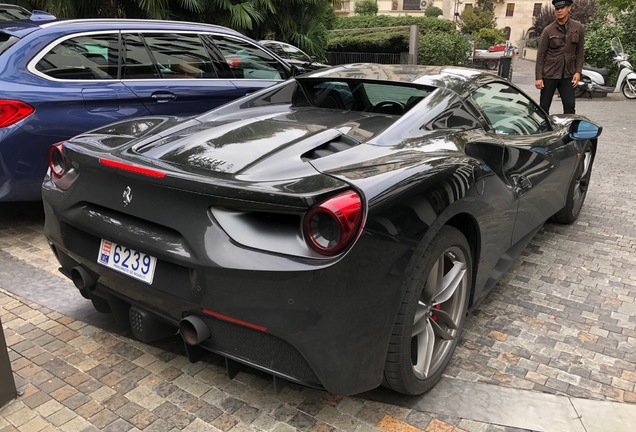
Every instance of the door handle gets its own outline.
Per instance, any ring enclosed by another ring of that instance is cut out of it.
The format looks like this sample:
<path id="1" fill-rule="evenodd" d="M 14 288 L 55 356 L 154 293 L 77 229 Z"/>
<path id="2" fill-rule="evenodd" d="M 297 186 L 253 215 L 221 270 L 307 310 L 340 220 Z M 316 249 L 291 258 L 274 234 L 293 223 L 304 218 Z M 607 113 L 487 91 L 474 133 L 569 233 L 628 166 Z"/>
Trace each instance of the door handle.
<path id="1" fill-rule="evenodd" d="M 178 97 L 174 94 L 169 92 L 156 92 L 151 95 L 152 99 L 158 103 L 165 103 L 176 99 Z"/>

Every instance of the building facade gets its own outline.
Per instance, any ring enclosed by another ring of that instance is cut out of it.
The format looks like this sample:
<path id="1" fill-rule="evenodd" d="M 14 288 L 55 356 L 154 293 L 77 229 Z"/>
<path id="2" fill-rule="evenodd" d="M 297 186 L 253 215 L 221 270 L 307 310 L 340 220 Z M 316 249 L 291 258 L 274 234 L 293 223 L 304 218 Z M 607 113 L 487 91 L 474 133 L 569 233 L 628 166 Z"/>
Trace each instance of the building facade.
<path id="1" fill-rule="evenodd" d="M 494 0 L 494 11 L 497 22 L 497 28 L 506 30 L 507 40 L 514 45 L 519 46 L 521 41 L 526 38 L 532 26 L 533 15 L 537 15 L 544 5 L 551 5 L 550 0 Z M 443 12 L 442 19 L 455 20 L 455 14 L 461 14 L 465 8 L 477 6 L 477 0 L 377 0 L 378 8 L 378 14 L 394 16 L 415 15 L 424 15 L 424 11 L 427 7 L 434 6 L 439 7 Z M 356 0 L 342 0 L 336 12 L 340 15 L 348 15 L 353 13 Z"/>

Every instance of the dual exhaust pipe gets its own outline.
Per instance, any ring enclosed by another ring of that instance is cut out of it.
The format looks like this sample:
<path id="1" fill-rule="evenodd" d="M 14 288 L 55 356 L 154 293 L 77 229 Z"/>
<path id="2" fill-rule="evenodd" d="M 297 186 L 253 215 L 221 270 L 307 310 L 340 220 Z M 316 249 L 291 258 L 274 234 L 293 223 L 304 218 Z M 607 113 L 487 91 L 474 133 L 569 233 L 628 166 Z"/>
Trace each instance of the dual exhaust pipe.
<path id="1" fill-rule="evenodd" d="M 72 268 L 70 274 L 71 279 L 76 288 L 77 288 L 83 293 L 87 292 L 95 287 L 97 283 L 97 277 L 91 272 L 82 266 L 77 266 Z"/>
<path id="2" fill-rule="evenodd" d="M 203 320 L 193 315 L 189 315 L 181 320 L 179 326 L 179 332 L 186 344 L 193 346 L 199 345 L 202 342 L 212 336 L 209 328 Z"/>
<path id="3" fill-rule="evenodd" d="M 203 320 L 193 315 L 189 315 L 181 320 L 179 324 L 179 332 L 186 344 L 193 346 L 199 345 L 202 342 L 212 336 L 209 328 Z M 70 277 L 74 285 L 81 292 L 84 297 L 89 298 L 88 293 L 96 287 L 98 277 L 89 270 L 82 266 L 76 266 L 71 269 Z M 147 323 L 146 327 L 155 327 L 150 323 L 153 321 L 147 313 L 142 313 L 142 311 L 134 308 L 138 312 L 135 316 L 137 321 L 141 320 Z M 143 340 L 148 338 L 144 337 L 139 339 Z"/>

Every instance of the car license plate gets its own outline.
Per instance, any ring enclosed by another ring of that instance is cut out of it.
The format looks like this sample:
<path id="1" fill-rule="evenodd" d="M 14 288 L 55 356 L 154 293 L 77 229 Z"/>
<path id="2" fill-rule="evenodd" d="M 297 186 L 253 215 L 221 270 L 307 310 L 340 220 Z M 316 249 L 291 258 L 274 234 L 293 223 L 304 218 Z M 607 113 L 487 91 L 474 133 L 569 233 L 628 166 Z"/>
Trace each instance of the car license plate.
<path id="1" fill-rule="evenodd" d="M 114 242 L 102 239 L 98 256 L 98 263 L 146 283 L 152 285 L 156 263 L 156 258 L 121 245 Z"/>

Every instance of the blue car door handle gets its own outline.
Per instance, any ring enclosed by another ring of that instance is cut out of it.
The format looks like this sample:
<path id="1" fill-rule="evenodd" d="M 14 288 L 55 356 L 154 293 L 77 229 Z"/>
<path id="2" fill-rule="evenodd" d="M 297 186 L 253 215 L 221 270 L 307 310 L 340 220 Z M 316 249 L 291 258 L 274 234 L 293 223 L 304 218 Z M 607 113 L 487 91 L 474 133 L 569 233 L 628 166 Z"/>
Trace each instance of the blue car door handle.
<path id="1" fill-rule="evenodd" d="M 174 100 L 177 96 L 174 94 L 170 92 L 153 92 L 151 96 L 153 100 L 154 100 L 158 103 L 163 103 L 168 102 Z"/>

